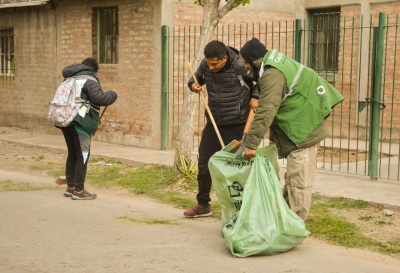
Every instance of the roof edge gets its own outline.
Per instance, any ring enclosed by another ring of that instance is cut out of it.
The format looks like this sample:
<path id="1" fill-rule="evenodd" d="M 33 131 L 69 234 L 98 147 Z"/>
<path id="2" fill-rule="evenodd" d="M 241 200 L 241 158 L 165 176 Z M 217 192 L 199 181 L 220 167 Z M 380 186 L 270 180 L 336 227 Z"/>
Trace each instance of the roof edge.
<path id="1" fill-rule="evenodd" d="M 0 4 L 0 9 L 3 8 L 12 8 L 21 7 L 32 6 L 36 6 L 43 5 L 49 2 L 51 0 L 33 0 L 35 1 L 23 2 L 14 3 L 4 4 Z"/>

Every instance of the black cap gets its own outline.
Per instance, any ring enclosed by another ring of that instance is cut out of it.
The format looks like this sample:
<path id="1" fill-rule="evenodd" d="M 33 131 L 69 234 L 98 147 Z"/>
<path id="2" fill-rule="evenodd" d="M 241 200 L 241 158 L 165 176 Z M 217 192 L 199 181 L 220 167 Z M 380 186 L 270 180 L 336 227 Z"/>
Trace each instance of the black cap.
<path id="1" fill-rule="evenodd" d="M 264 57 L 264 56 L 268 51 L 264 45 L 257 39 L 253 38 L 247 42 L 246 43 L 240 50 L 240 54 L 248 63 L 254 67 L 255 67 L 253 63 L 257 60 Z"/>

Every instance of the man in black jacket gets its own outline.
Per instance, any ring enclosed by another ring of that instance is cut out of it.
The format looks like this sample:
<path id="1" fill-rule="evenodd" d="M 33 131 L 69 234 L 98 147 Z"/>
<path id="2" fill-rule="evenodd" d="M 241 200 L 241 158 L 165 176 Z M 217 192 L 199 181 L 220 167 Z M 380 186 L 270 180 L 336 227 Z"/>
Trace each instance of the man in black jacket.
<path id="1" fill-rule="evenodd" d="M 103 92 L 96 74 L 98 70 L 98 64 L 93 58 L 87 58 L 80 64 L 73 64 L 66 67 L 63 71 L 63 78 L 69 78 L 75 76 L 78 78 L 75 84 L 80 90 L 80 99 L 90 101 L 87 111 L 79 111 L 72 122 L 66 127 L 58 127 L 62 130 L 68 149 L 68 155 L 66 163 L 66 171 L 67 189 L 63 196 L 70 197 L 74 200 L 94 200 L 98 195 L 86 191 L 84 185 L 86 174 L 87 166 L 90 154 L 91 136 L 95 134 L 98 129 L 100 106 L 107 106 L 113 104 L 117 98 L 117 94 L 114 89 L 107 92 Z"/>
<path id="2" fill-rule="evenodd" d="M 195 74 L 198 84 L 194 81 L 193 77 L 189 79 L 188 86 L 192 91 L 198 93 L 202 90 L 202 86 L 206 83 L 208 95 L 208 104 L 219 131 L 224 143 L 228 145 L 233 139 L 240 140 L 242 137 L 244 128 L 250 108 L 249 103 L 254 110 L 258 104 L 258 94 L 253 87 L 254 76 L 246 69 L 237 49 L 227 46 L 221 42 L 217 41 L 212 41 L 204 48 L 205 59 L 203 59 Z M 198 187 L 199 191 L 197 197 L 198 204 L 191 209 L 184 212 L 184 217 L 195 217 L 208 216 L 212 214 L 209 203 L 211 201 L 210 194 L 211 186 L 212 182 L 208 167 L 208 162 L 211 156 L 222 148 L 207 111 L 206 113 L 207 123 L 203 130 L 199 150 L 199 155 L 198 166 L 199 170 L 198 177 Z"/>

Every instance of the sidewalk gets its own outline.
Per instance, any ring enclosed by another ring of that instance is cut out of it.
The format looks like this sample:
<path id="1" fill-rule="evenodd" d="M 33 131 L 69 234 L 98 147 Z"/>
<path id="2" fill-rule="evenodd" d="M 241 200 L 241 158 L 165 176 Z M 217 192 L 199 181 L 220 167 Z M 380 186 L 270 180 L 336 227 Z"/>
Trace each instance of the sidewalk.
<path id="1" fill-rule="evenodd" d="M 400 181 L 378 179 L 377 181 L 372 181 L 366 176 L 348 174 L 317 169 L 314 192 L 325 196 L 336 197 L 340 196 L 353 199 L 361 199 L 376 204 L 382 205 L 386 208 L 398 211 L 400 212 Z M 174 155 L 174 151 L 162 151 L 105 143 L 92 140 L 91 157 L 102 157 L 106 159 L 112 159 L 127 164 L 138 165 L 159 164 L 173 166 Z M 66 152 L 66 146 L 63 137 L 59 136 L 40 134 L 36 134 L 20 129 L 0 126 L 0 140 L 5 140 L 20 145 L 40 147 L 51 150 L 56 151 Z M 280 163 L 281 171 L 280 169 L 281 185 L 283 182 L 283 175 L 285 171 L 285 165 Z"/>

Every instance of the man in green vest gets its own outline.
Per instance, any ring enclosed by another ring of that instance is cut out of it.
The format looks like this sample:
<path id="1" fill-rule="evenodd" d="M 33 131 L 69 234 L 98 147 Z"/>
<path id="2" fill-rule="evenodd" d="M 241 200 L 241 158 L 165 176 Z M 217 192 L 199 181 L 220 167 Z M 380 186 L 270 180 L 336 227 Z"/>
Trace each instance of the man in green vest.
<path id="1" fill-rule="evenodd" d="M 291 209 L 305 221 L 309 213 L 312 191 L 314 182 L 316 161 L 319 143 L 330 134 L 325 121 L 335 105 L 341 102 L 344 98 L 336 89 L 323 79 L 313 70 L 300 64 L 275 50 L 268 51 L 258 39 L 254 38 L 244 45 L 240 51 L 243 60 L 246 66 L 258 79 L 260 94 L 258 107 L 245 143 L 246 148 L 244 155 L 248 161 L 255 156 L 257 149 L 269 128 L 270 130 L 269 139 L 271 144 L 277 144 L 279 158 L 287 158 L 287 171 L 285 175 L 285 185 L 283 191 L 284 198 Z"/>

